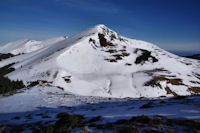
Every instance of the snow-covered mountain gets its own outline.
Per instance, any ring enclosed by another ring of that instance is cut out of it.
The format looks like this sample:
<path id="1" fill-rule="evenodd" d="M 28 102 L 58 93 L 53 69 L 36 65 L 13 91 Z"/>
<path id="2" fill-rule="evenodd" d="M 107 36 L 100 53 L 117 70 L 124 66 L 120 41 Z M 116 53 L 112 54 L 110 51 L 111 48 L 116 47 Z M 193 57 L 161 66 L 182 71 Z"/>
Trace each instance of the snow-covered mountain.
<path id="1" fill-rule="evenodd" d="M 40 41 L 32 40 L 25 39 L 12 42 L 10 42 L 6 44 L 1 47 L 0 48 L 0 52 L 3 53 L 10 53 L 15 55 L 18 54 L 29 53 L 40 49 L 45 47 L 46 46 L 53 44 L 60 41 L 64 40 L 67 37 L 58 37 L 50 39 L 44 41 Z"/>
<path id="2" fill-rule="evenodd" d="M 65 37 L 59 37 L 44 41 L 22 40 L 6 44 L 0 48 L 0 53 L 11 53 L 17 56 L 2 60 L 0 63 L 0 67 L 2 67 L 12 63 L 16 63 L 12 66 L 16 70 L 6 75 L 9 78 L 13 80 L 22 80 L 26 85 L 31 84 L 31 82 L 37 81 L 38 86 L 53 86 L 63 90 L 65 92 L 80 95 L 91 96 L 114 97 L 124 98 L 125 97 L 151 97 L 166 96 L 187 95 L 200 93 L 200 61 L 177 56 L 166 51 L 150 43 L 143 41 L 124 37 L 111 30 L 104 25 L 98 25 L 76 35 L 67 38 Z"/>

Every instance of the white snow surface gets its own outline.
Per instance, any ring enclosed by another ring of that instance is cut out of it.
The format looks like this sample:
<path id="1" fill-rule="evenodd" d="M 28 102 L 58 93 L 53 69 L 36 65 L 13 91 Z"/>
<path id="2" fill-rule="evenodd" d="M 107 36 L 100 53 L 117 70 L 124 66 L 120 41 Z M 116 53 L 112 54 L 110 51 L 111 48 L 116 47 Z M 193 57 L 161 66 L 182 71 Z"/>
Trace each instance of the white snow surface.
<path id="1" fill-rule="evenodd" d="M 52 44 L 56 43 L 65 39 L 67 37 L 63 37 L 63 36 L 61 37 L 57 37 L 50 39 L 42 41 L 31 40 L 27 39 L 20 40 L 12 42 L 10 42 L 6 44 L 1 47 L 0 48 L 0 53 L 10 53 L 15 55 L 20 54 L 29 53 L 40 49 Z"/>
<path id="2" fill-rule="evenodd" d="M 167 92 L 165 88 L 168 87 L 178 95 L 189 95 L 195 93 L 187 88 L 194 87 L 200 87 L 200 81 L 198 76 L 200 73 L 200 62 L 197 60 L 189 59 L 172 54 L 160 48 L 153 44 L 143 41 L 124 37 L 109 29 L 104 25 L 97 25 L 76 35 L 67 38 L 63 37 L 59 37 L 43 41 L 26 40 L 27 39 L 9 43 L 0 48 L 0 53 L 12 53 L 18 56 L 16 56 L 0 61 L 0 67 L 13 63 L 16 63 L 12 66 L 16 70 L 6 75 L 6 76 L 13 80 L 22 80 L 26 85 L 33 81 L 47 81 L 48 83 L 39 84 L 42 86 L 48 86 L 60 88 L 64 88 L 63 93 L 68 93 L 77 95 L 88 96 L 113 97 L 117 98 L 134 97 L 132 98 L 146 97 L 172 96 L 172 94 Z M 161 85 L 159 86 L 144 85 L 155 77 L 164 76 L 168 79 L 181 79 L 182 85 L 177 85 L 167 82 L 167 80 L 163 81 L 157 81 Z M 147 61 L 142 62 L 138 64 L 135 62 L 138 57 L 142 55 L 142 49 L 151 52 L 151 56 L 155 57 L 159 61 L 153 62 L 153 58 L 149 57 Z M 107 46 L 102 46 L 99 38 L 102 34 L 108 43 L 111 43 Z"/>

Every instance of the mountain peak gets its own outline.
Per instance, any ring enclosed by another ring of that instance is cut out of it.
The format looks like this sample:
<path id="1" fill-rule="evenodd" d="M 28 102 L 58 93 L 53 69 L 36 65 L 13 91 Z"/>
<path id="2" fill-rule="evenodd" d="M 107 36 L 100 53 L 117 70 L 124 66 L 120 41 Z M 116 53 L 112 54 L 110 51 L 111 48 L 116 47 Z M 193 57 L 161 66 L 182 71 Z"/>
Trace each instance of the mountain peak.
<path id="1" fill-rule="evenodd" d="M 107 28 L 104 24 L 98 24 L 93 27 L 99 28 L 103 28 L 106 27 Z"/>
<path id="2" fill-rule="evenodd" d="M 101 33 L 106 30 L 111 31 L 112 31 L 112 30 L 108 28 L 108 27 L 103 24 L 98 24 L 94 26 L 93 25 L 92 30 L 94 28 L 95 29 L 99 32 L 101 32 Z"/>
<path id="3" fill-rule="evenodd" d="M 120 35 L 102 24 L 99 24 L 80 33 L 66 39 L 63 37 L 40 42 L 40 43 L 29 42 L 29 45 L 26 43 L 15 46 L 14 53 L 25 53 L 7 59 L 3 59 L 0 63 L 1 67 L 14 63 L 15 70 L 5 76 L 13 80 L 21 80 L 28 85 L 35 82 L 38 82 L 38 86 L 48 86 L 60 88 L 65 91 L 73 94 L 89 96 L 118 97 L 118 98 L 129 97 L 148 97 L 171 96 L 196 94 L 200 94 L 199 87 L 199 79 L 200 75 L 199 68 L 199 62 L 195 60 L 186 59 L 169 53 L 150 43 L 138 40 L 127 38 Z M 12 46 L 6 47 L 8 49 L 13 51 Z M 0 53 L 5 51 L 0 49 Z"/>

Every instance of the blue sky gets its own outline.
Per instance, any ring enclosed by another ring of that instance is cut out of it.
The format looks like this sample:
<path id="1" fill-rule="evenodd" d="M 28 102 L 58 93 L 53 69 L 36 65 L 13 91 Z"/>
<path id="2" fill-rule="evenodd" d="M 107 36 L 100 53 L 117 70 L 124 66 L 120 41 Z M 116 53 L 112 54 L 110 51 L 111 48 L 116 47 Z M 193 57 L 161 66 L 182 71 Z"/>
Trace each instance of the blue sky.
<path id="1" fill-rule="evenodd" d="M 120 34 L 129 37 L 147 41 L 154 43 L 160 47 L 167 50 L 178 51 L 195 51 L 200 52 L 200 0 L 0 0 L 0 45 L 1 45 L 9 41 L 14 41 L 20 39 L 26 38 L 40 40 L 46 39 L 57 36 L 65 35 L 70 36 L 97 24 L 104 24 L 108 27 L 114 30 Z"/>

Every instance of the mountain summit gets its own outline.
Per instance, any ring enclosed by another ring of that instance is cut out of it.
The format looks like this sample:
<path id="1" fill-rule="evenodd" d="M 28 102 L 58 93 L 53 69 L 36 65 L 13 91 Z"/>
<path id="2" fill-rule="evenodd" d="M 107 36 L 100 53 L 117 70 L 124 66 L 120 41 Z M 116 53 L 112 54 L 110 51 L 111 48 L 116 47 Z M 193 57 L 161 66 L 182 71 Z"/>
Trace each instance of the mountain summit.
<path id="1" fill-rule="evenodd" d="M 61 89 L 66 93 L 88 96 L 115 97 L 122 98 L 127 97 L 131 97 L 135 98 L 140 97 L 151 97 L 168 96 L 187 95 L 200 93 L 200 63 L 199 61 L 177 56 L 166 51 L 150 43 L 143 41 L 124 37 L 115 32 L 104 25 L 100 24 L 78 34 L 67 38 L 63 37 L 54 38 L 46 41 L 34 41 L 26 40 L 8 43 L 0 48 L 0 54 L 10 53 L 14 56 L 4 59 L 0 62 L 0 67 L 15 63 L 12 66 L 15 70 L 5 75 L 12 80 L 21 80 L 27 86 L 35 82 L 34 86 L 39 87 L 49 86 Z"/>

